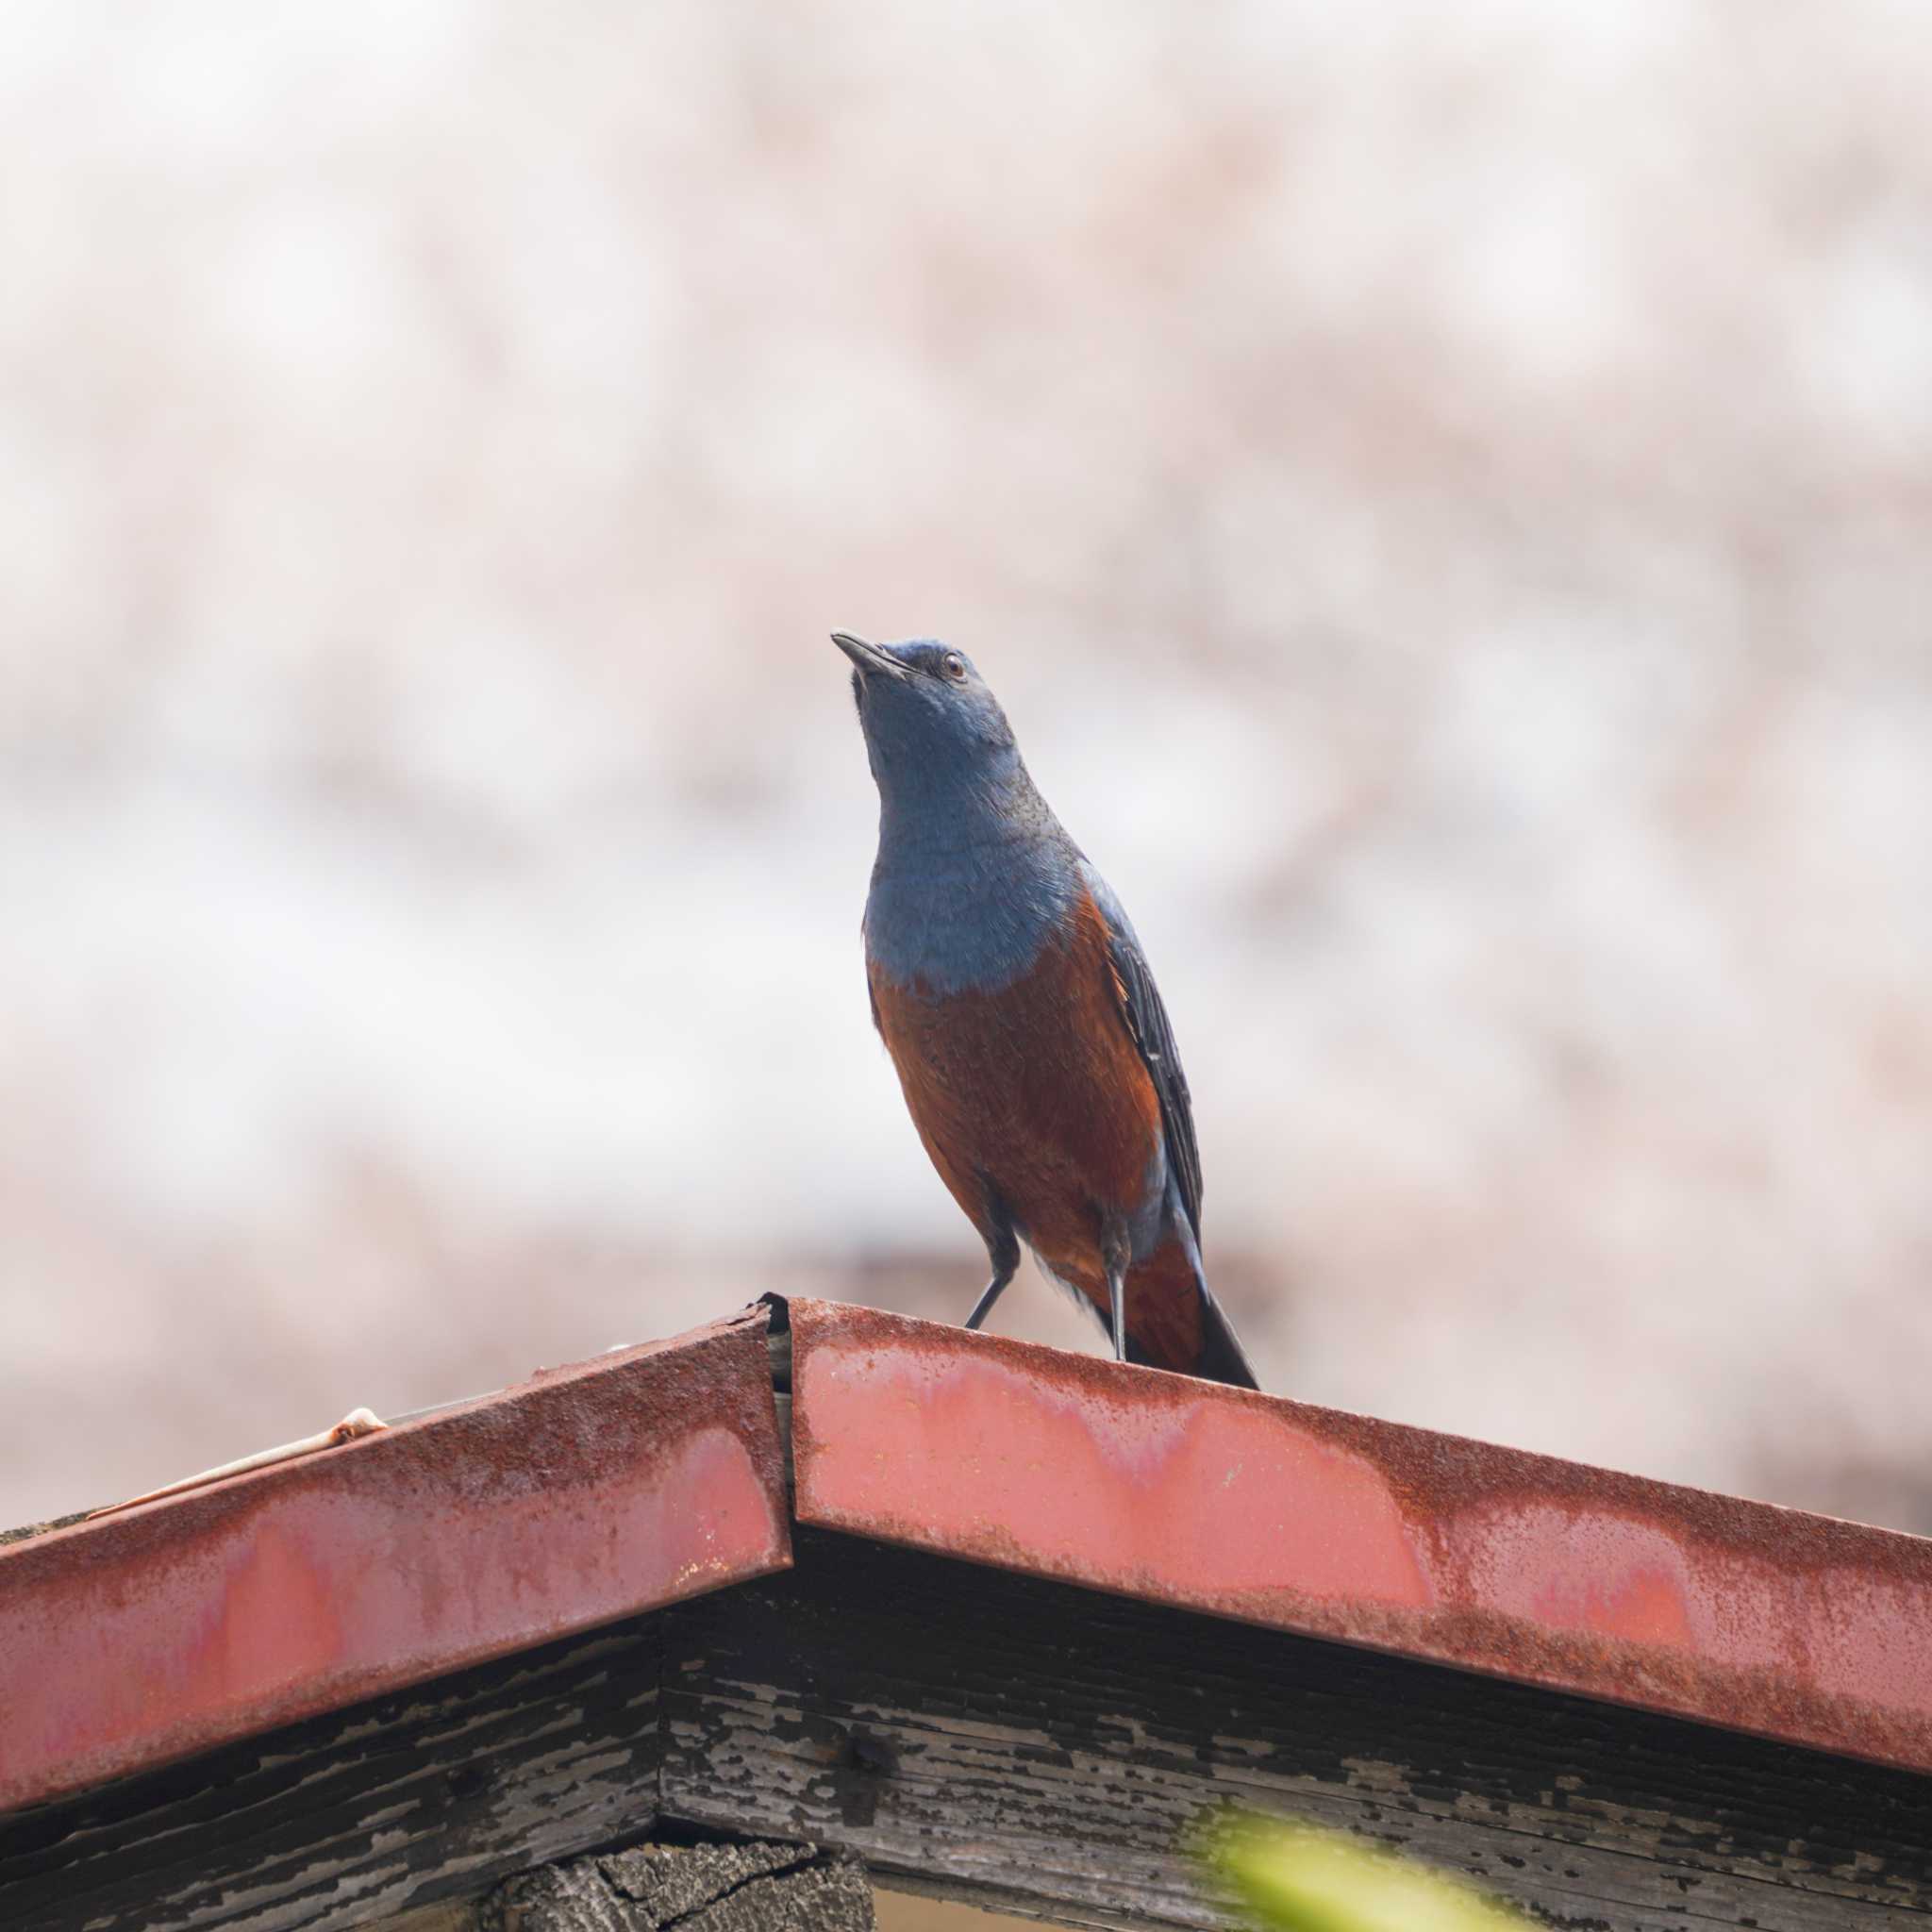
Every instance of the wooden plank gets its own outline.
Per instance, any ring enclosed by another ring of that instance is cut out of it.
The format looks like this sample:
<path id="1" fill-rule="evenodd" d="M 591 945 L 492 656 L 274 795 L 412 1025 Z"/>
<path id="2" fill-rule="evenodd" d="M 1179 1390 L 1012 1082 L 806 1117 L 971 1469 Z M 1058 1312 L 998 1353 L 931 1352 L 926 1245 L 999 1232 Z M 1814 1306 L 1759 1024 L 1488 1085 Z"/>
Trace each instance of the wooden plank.
<path id="1" fill-rule="evenodd" d="M 765 1841 L 747 1844 L 651 1844 L 551 1865 L 501 1886 L 486 1917 L 503 1932 L 874 1932 L 872 1891 L 861 1865 L 822 1854 L 813 1846 Z"/>
<path id="2" fill-rule="evenodd" d="M 652 1825 L 658 1787 L 659 1625 L 650 1617 L 479 1667 L 55 1806 L 0 1820 L 0 1926 L 19 1932 L 204 1932 L 204 1928 L 336 1932 L 481 1892 L 501 1877 L 547 1859 L 640 1834 Z"/>
<path id="3" fill-rule="evenodd" d="M 668 1817 L 850 1847 L 886 1878 L 1072 1922 L 1204 1927 L 1218 1922 L 1179 1846 L 1190 1825 L 1231 1800 L 1346 1825 L 1473 1876 L 1558 1924 L 1629 1932 L 1719 1924 L 1778 1932 L 1922 1923 L 1932 1903 L 1932 1781 L 1734 1734 L 815 1531 L 795 1538 L 795 1573 L 667 1612 L 663 1807 Z"/>

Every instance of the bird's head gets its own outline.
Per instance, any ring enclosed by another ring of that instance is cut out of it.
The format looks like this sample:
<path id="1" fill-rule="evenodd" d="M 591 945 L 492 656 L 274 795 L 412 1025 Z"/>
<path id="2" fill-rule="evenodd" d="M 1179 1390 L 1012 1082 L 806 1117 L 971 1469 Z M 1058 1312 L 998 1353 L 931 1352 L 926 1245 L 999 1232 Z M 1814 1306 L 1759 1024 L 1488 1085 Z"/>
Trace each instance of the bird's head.
<path id="1" fill-rule="evenodd" d="M 914 641 L 884 646 L 836 631 L 832 640 L 853 663 L 853 690 L 874 778 L 889 803 L 914 793 L 966 789 L 990 794 L 1022 768 L 1012 729 L 998 701 L 965 654 L 936 641 Z"/>

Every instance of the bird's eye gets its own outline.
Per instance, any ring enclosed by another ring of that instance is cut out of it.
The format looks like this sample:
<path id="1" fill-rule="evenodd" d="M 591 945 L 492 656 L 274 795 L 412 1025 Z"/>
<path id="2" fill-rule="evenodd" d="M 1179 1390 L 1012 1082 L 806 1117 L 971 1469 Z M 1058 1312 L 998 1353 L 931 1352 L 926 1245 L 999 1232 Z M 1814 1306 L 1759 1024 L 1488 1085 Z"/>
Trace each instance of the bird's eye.
<path id="1" fill-rule="evenodd" d="M 958 652 L 948 652 L 941 661 L 941 668 L 945 676 L 955 682 L 963 681 L 967 675 L 967 667 L 964 659 Z"/>

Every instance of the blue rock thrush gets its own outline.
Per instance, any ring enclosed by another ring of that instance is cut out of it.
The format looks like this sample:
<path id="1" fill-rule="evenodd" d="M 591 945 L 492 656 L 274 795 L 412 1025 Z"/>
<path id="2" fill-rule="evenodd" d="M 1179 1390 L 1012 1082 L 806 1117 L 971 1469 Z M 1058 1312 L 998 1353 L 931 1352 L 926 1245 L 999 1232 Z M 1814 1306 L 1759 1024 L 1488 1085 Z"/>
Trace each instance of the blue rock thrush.
<path id="1" fill-rule="evenodd" d="M 873 1017 L 895 1065 L 914 1124 L 941 1177 L 987 1245 L 992 1276 L 966 1324 L 979 1327 L 1014 1274 L 1023 1240 L 1047 1274 L 1098 1315 L 1121 1358 L 1246 1387 L 1259 1386 L 1239 1341 L 1206 1284 L 1199 1250 L 1201 1174 L 1188 1087 L 1155 981 L 1124 910 L 1034 788 L 1003 709 L 965 655 L 930 641 L 882 646 L 837 632 L 833 640 L 853 662 L 855 697 L 881 804 L 880 835 L 863 927 Z"/>

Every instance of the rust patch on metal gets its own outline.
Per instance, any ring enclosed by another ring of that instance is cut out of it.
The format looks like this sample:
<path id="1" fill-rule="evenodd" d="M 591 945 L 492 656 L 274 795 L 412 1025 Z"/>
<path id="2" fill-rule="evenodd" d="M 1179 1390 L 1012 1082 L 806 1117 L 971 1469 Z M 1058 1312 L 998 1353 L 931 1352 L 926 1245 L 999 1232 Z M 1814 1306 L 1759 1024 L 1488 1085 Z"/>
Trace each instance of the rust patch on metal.
<path id="1" fill-rule="evenodd" d="M 790 1564 L 790 1528 L 762 1310 L 674 1339 L 538 1374 L 528 1384 L 331 1448 L 0 1548 L 0 1810 L 40 1801 Z"/>
<path id="2" fill-rule="evenodd" d="M 799 1521 L 1262 1624 L 1385 1650 L 1921 1771 L 1932 1771 L 1932 1541 L 871 1310 L 797 1299 L 791 1304 L 794 1356 L 793 1429 Z"/>

